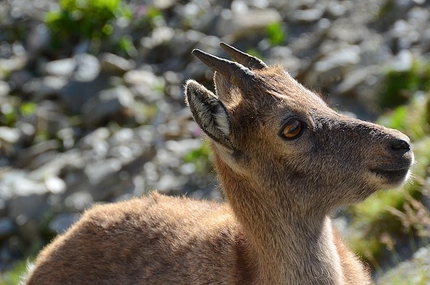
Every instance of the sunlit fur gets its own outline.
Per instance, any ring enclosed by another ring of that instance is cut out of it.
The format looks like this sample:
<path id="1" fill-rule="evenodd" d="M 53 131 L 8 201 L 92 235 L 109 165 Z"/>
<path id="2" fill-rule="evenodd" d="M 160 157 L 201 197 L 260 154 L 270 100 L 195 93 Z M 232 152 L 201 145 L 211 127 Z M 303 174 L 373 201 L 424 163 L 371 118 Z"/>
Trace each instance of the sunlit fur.
<path id="1" fill-rule="evenodd" d="M 35 262 L 36 268 L 29 274 L 26 284 L 268 284 L 373 284 L 365 266 L 348 250 L 333 227 L 328 214 L 338 206 L 360 202 L 378 189 L 398 186 L 406 179 L 413 157 L 407 137 L 397 131 L 341 115 L 333 111 L 317 95 L 300 85 L 279 66 L 254 70 L 255 78 L 239 88 L 217 72 L 215 79 L 216 95 L 194 81 L 188 81 L 186 86 L 187 100 L 196 121 L 210 138 L 216 169 L 227 203 L 196 201 L 186 198 L 173 198 L 153 193 L 146 197 L 112 204 L 95 206 L 64 234 L 58 237 L 40 253 Z M 291 118 L 299 119 L 306 126 L 299 136 L 291 140 L 282 137 L 282 127 Z"/>

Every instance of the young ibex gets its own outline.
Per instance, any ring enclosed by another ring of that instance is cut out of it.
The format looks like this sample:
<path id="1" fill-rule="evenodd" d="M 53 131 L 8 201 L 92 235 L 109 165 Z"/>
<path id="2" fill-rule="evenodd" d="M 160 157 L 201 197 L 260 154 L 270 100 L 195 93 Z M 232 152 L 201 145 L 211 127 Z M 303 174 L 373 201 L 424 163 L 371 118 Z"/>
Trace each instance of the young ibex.
<path id="1" fill-rule="evenodd" d="M 59 236 L 41 252 L 27 278 L 26 284 L 266 284 L 372 284 L 366 269 L 344 244 L 332 226 L 329 214 L 335 207 L 360 202 L 379 189 L 396 187 L 407 178 L 413 157 L 408 138 L 398 131 L 341 115 L 329 108 L 320 97 L 302 86 L 280 67 L 269 67 L 258 59 L 222 43 L 222 48 L 238 62 L 231 62 L 194 49 L 193 54 L 215 71 L 216 95 L 191 79 L 186 83 L 186 99 L 195 120 L 210 139 L 216 167 L 228 204 L 167 197 L 154 193 L 145 198 L 92 207 L 64 234 Z"/>

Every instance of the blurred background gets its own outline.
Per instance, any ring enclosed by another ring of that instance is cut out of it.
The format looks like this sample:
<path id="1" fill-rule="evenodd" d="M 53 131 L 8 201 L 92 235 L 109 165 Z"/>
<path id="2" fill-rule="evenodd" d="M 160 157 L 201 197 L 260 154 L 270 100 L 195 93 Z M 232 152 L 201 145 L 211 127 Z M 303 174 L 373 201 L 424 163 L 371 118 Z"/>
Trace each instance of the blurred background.
<path id="1" fill-rule="evenodd" d="M 430 198 L 429 194 L 430 138 L 430 1 L 420 0 L 323 0 L 248 0 L 223 1 L 205 0 L 184 1 L 176 0 L 59 0 L 0 0 L 0 284 L 16 284 L 27 260 L 33 259 L 39 249 L 59 233 L 63 232 L 93 203 L 112 202 L 142 195 L 154 189 L 170 195 L 186 195 L 201 199 L 223 200 L 213 171 L 210 152 L 184 103 L 183 85 L 186 79 L 192 78 L 212 89 L 212 71 L 189 53 L 194 47 L 226 58 L 219 45 L 222 40 L 260 58 L 269 64 L 282 64 L 299 82 L 321 94 L 333 108 L 348 115 L 375 122 L 404 131 L 412 140 L 417 162 L 414 166 L 412 179 L 401 189 L 379 192 L 357 206 L 341 209 L 332 215 L 350 247 L 368 263 L 378 284 L 430 284 Z"/>

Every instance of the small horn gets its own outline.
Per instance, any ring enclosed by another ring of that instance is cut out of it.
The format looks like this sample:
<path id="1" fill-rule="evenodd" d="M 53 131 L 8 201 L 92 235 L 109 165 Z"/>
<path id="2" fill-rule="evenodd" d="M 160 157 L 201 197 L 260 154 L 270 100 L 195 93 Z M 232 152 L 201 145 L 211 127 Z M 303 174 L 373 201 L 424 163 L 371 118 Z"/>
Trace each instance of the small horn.
<path id="1" fill-rule="evenodd" d="M 267 65 L 261 60 L 254 56 L 252 56 L 237 49 L 221 41 L 220 45 L 228 55 L 229 55 L 235 60 L 246 67 L 250 68 L 251 69 L 262 69 L 267 68 Z"/>
<path id="2" fill-rule="evenodd" d="M 197 49 L 194 49 L 191 53 L 201 60 L 205 64 L 224 76 L 229 81 L 237 86 L 242 88 L 246 88 L 250 82 L 254 81 L 254 72 L 247 68 L 235 62 L 220 58 L 207 53 Z"/>

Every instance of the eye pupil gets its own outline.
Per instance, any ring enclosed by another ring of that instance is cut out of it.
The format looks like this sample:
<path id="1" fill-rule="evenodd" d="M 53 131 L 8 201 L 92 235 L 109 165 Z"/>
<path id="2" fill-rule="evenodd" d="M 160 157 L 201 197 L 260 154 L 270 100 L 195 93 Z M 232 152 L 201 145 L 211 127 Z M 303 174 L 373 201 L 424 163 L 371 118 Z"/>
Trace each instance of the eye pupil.
<path id="1" fill-rule="evenodd" d="M 289 121 L 285 126 L 283 130 L 283 134 L 285 137 L 286 138 L 291 139 L 297 137 L 301 132 L 303 127 L 301 122 L 298 120 L 294 119 L 294 120 Z"/>

